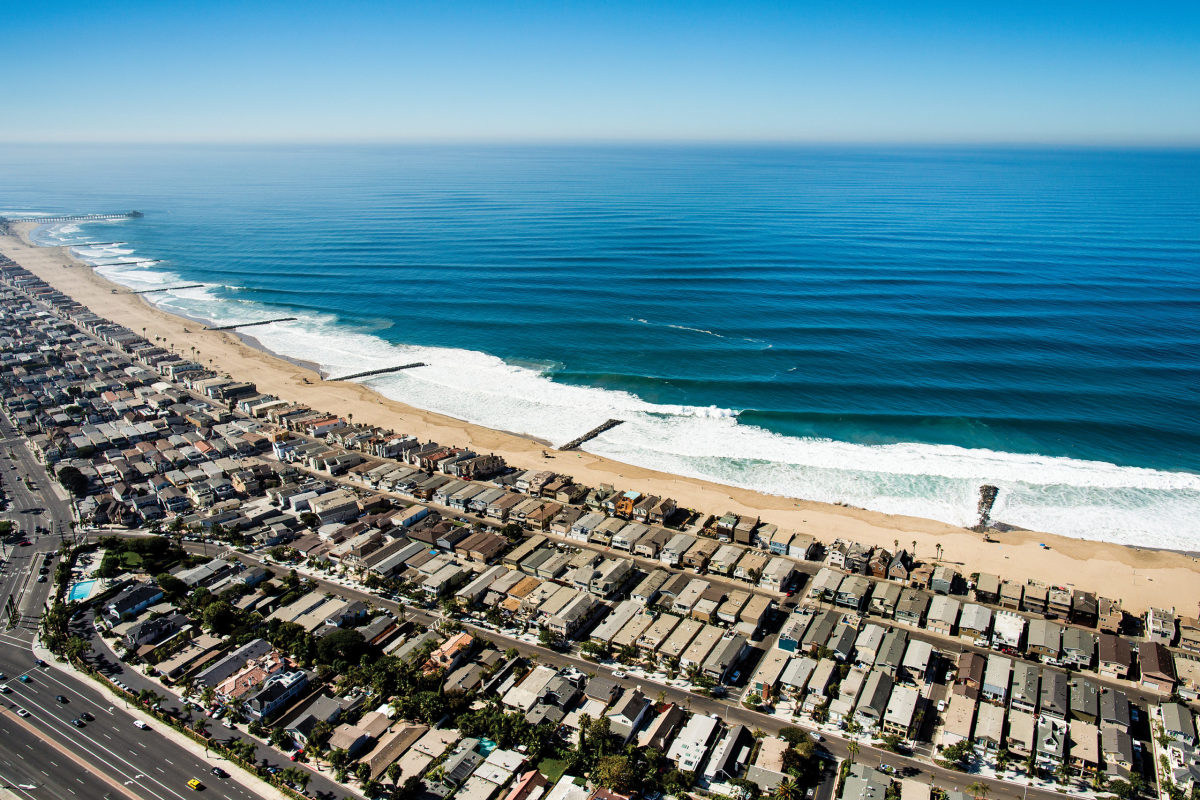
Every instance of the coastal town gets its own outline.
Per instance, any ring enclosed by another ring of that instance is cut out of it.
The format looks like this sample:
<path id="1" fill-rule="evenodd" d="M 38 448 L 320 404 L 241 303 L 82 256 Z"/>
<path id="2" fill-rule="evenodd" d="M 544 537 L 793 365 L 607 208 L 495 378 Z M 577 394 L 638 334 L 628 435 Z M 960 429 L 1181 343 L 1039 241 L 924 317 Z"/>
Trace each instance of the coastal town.
<path id="1" fill-rule="evenodd" d="M 1193 797 L 1200 794 L 1195 708 L 1200 697 L 1200 621 L 1188 609 L 1136 608 L 1104 587 L 1044 583 L 1019 574 L 971 571 L 898 537 L 889 548 L 780 527 L 757 516 L 689 507 L 631 486 L 579 486 L 569 474 L 383 428 L 258 391 L 251 375 L 227 375 L 189 350 L 111 322 L 5 258 L 0 263 L 0 390 L 5 419 L 54 480 L 75 515 L 71 529 L 45 529 L 37 514 L 13 514 L 4 537 L 14 550 L 40 535 L 58 537 L 61 555 L 42 564 L 37 582 L 55 583 L 41 638 L 59 657 L 159 716 L 175 735 L 215 744 L 218 730 L 237 731 L 294 764 L 273 773 L 242 757 L 236 763 L 287 792 L 305 796 L 315 767 L 332 776 L 347 796 L 477 800 L 624 800 L 667 796 L 964 799 L 988 796 Z M 101 660 L 132 665 L 145 685 L 111 680 L 95 665 Z"/>

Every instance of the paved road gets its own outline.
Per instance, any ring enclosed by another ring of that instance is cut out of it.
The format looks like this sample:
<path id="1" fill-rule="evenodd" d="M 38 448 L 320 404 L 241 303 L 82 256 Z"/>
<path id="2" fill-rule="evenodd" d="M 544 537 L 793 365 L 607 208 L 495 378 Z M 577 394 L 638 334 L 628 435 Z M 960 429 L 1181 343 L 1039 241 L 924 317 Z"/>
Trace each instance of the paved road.
<path id="1" fill-rule="evenodd" d="M 72 631 L 90 640 L 93 650 L 87 659 L 97 670 L 111 679 L 121 681 L 135 693 L 143 689 L 153 690 L 164 698 L 161 708 L 189 720 L 198 713 L 194 709 L 184 708 L 178 696 L 170 693 L 160 684 L 120 661 L 104 639 L 95 631 L 93 611 L 78 616 L 72 623 Z M 228 742 L 238 738 L 253 743 L 256 749 L 255 763 L 267 767 L 274 766 L 279 768 L 300 766 L 308 770 L 312 777 L 307 789 L 308 795 L 319 798 L 341 798 L 353 794 L 350 788 L 333 780 L 329 772 L 306 765 L 293 764 L 277 750 L 261 743 L 236 729 L 225 728 L 220 722 L 211 721 L 208 730 L 214 740 Z"/>
<path id="2" fill-rule="evenodd" d="M 69 534 L 69 505 L 47 489 L 49 478 L 22 443 L 13 440 L 13 429 L 0 417 L 0 466 L 12 504 L 6 516 L 35 518 L 54 533 L 37 536 L 32 533 L 36 524 L 21 522 L 33 543 L 29 546 L 9 545 L 0 572 L 0 599 L 13 595 L 22 613 L 15 627 L 0 631 L 0 669 L 11 692 L 0 695 L 0 784 L 17 786 L 10 791 L 29 798 L 102 798 L 106 796 L 183 800 L 194 795 L 186 781 L 196 777 L 207 786 L 206 796 L 244 800 L 258 797 L 233 780 L 221 780 L 210 774 L 211 765 L 171 740 L 133 725 L 136 716 L 90 681 L 51 667 L 36 668 L 33 644 L 40 613 L 54 583 L 37 583 L 36 575 L 44 557 L 59 547 L 58 524 Z M 86 712 L 95 718 L 79 729 L 71 722 Z M 16 476 L 31 477 L 32 491 Z M 17 708 L 28 711 L 29 717 L 18 717 Z M 27 684 L 18 679 L 25 673 L 31 678 Z M 33 508 L 45 509 L 40 515 L 29 512 Z"/>
<path id="3" fill-rule="evenodd" d="M 612 672 L 620 667 L 610 667 L 569 654 L 553 650 L 513 638 L 491 629 L 460 621 L 467 629 L 505 649 L 511 647 L 537 662 L 562 667 L 571 666 L 587 673 L 602 673 L 628 688 L 639 687 L 647 696 L 678 704 L 695 713 L 705 713 L 720 717 L 728 724 L 738 724 L 772 733 L 795 723 L 748 709 L 735 702 L 708 698 L 683 689 L 633 677 L 616 678 Z M 978 777 L 945 769 L 885 751 L 860 742 L 860 751 L 855 760 L 874 766 L 885 764 L 923 774 L 920 779 L 948 789 L 964 787 Z M 348 598 L 368 601 L 376 606 L 404 614 L 419 624 L 432 627 L 443 620 L 441 616 L 385 600 L 372 593 L 317 578 L 317 582 L 323 590 Z M 990 798 L 1033 798 L 1037 800 L 1062 800 L 1059 793 L 986 778 L 979 778 L 991 788 Z M 848 739 L 827 735 L 822 747 L 841 760 L 848 756 Z M 266 562 L 258 556 L 239 552 L 238 556 L 279 572 L 284 569 Z M 186 546 L 198 549 L 198 545 Z"/>

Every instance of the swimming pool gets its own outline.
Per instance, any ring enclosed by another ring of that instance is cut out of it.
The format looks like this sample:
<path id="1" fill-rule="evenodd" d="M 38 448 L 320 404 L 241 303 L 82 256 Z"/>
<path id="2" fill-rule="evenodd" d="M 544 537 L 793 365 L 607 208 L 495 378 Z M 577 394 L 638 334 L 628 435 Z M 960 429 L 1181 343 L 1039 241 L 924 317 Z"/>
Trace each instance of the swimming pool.
<path id="1" fill-rule="evenodd" d="M 90 596 L 93 586 L 97 581 L 93 579 L 75 583 L 70 588 L 68 597 L 69 601 L 80 601 L 85 600 Z"/>
<path id="2" fill-rule="evenodd" d="M 482 756 L 486 757 L 497 747 L 497 743 L 485 737 L 481 738 L 477 749 Z"/>

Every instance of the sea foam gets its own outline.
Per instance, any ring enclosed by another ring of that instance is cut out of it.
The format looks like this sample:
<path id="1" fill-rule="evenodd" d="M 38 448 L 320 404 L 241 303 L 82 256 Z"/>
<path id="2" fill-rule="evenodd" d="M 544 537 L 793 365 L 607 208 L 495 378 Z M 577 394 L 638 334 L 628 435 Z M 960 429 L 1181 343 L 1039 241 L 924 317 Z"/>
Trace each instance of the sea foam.
<path id="1" fill-rule="evenodd" d="M 270 351 L 316 363 L 327 376 L 422 360 L 428 367 L 374 377 L 361 381 L 387 397 L 473 423 L 562 443 L 612 417 L 626 421 L 586 444 L 585 450 L 635 465 L 788 497 L 835 503 L 965 525 L 974 524 L 979 486 L 988 482 L 1001 488 L 992 517 L 1008 524 L 1086 539 L 1189 550 L 1200 544 L 1200 476 L 1073 459 L 918 443 L 867 445 L 816 438 L 787 436 L 739 422 L 737 409 L 654 404 L 626 392 L 555 383 L 545 371 L 509 363 L 486 353 L 470 350 L 395 344 L 345 323 L 334 316 L 273 308 L 232 296 L 234 287 L 207 286 L 146 296 L 165 310 L 222 326 L 268 319 L 286 310 L 298 320 L 253 329 L 253 335 Z M 134 289 L 150 289 L 186 280 L 181 276 L 137 258 L 129 245 L 76 248 L 75 253 L 105 277 Z M 35 240 L 47 246 L 81 240 L 78 224 L 39 227 Z M 116 260 L 142 263 L 115 267 L 103 266 Z"/>

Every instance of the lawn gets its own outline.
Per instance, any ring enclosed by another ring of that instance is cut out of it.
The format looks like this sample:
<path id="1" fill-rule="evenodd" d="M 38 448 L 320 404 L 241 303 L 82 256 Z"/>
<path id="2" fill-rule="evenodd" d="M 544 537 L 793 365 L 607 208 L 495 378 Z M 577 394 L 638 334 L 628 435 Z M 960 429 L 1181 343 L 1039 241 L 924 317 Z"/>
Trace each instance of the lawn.
<path id="1" fill-rule="evenodd" d="M 551 784 L 556 783 L 561 777 L 567 768 L 567 764 L 566 760 L 546 757 L 542 759 L 537 765 L 537 769 L 548 778 Z"/>

